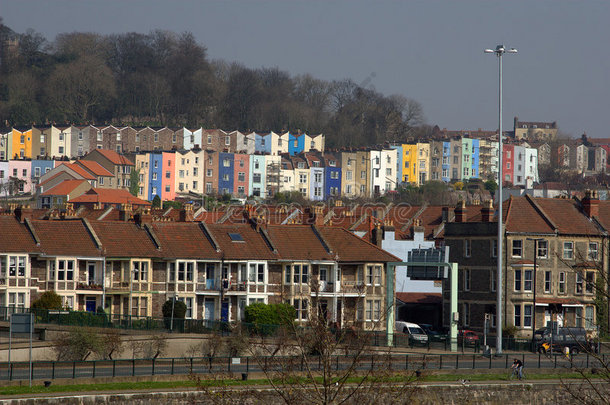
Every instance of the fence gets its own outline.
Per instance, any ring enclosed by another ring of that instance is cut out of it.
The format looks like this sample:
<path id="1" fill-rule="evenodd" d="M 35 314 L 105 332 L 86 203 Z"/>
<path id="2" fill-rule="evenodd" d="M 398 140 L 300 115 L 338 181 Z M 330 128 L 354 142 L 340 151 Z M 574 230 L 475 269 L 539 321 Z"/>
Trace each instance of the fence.
<path id="1" fill-rule="evenodd" d="M 172 332 L 197 334 L 210 333 L 215 333 L 228 336 L 236 332 L 243 330 L 251 334 L 258 334 L 268 336 L 272 338 L 281 326 L 275 325 L 269 325 L 251 324 L 243 322 L 233 322 L 193 319 L 175 319 L 165 318 L 143 317 L 124 315 L 111 315 L 100 313 L 60 310 L 42 310 L 14 307 L 0 307 L 0 320 L 7 321 L 10 314 L 15 313 L 34 312 L 36 323 L 75 326 L 116 328 L 133 330 L 167 332 L 171 327 Z M 423 348 L 429 350 L 439 350 L 446 351 L 450 350 L 452 341 L 447 337 L 436 338 L 432 337 L 424 344 L 417 342 L 404 333 L 394 333 L 394 347 L 409 348 Z M 516 339 L 512 337 L 503 337 L 503 349 L 510 351 L 535 351 L 535 347 L 530 339 Z M 367 331 L 358 333 L 366 338 L 369 346 L 386 346 L 387 338 L 385 331 Z M 459 338 L 454 341 L 460 352 L 480 352 L 482 348 L 482 343 L 479 339 L 473 340 Z M 495 347 L 495 337 L 491 336 L 486 340 L 491 347 Z M 234 327 L 240 324 L 241 330 Z M 341 335 L 341 331 L 337 331 L 337 335 Z"/>
<path id="2" fill-rule="evenodd" d="M 352 368 L 357 371 L 380 370 L 389 371 L 420 370 L 458 370 L 509 369 L 515 356 L 521 360 L 527 369 L 591 368 L 596 367 L 603 368 L 609 365 L 604 354 L 598 357 L 586 354 L 569 357 L 559 354 L 553 356 L 527 353 L 517 355 L 486 356 L 478 354 L 369 354 L 355 357 L 339 355 L 323 359 L 319 356 L 310 356 L 306 358 L 288 356 L 258 357 L 204 357 L 114 360 L 79 361 L 68 362 L 40 361 L 32 362 L 32 378 L 41 380 L 113 377 L 204 374 L 225 374 L 254 373 L 266 370 L 283 371 L 289 374 L 310 370 L 314 372 L 323 371 L 325 366 L 337 371 Z M 14 362 L 12 363 L 0 363 L 0 380 L 29 380 L 29 362 Z"/>

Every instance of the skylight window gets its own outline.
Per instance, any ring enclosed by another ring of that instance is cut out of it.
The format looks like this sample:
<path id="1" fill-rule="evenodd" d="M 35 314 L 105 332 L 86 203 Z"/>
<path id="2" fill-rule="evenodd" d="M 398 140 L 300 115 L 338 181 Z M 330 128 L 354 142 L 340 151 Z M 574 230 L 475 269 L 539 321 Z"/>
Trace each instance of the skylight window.
<path id="1" fill-rule="evenodd" d="M 229 236 L 233 242 L 242 242 L 244 241 L 242 235 L 238 233 L 228 233 Z"/>

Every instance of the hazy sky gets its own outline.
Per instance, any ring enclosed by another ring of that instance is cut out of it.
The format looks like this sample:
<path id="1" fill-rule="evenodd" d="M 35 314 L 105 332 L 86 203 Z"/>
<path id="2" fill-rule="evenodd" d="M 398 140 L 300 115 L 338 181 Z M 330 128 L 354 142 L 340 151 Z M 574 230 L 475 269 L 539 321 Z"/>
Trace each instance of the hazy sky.
<path id="1" fill-rule="evenodd" d="M 385 94 L 398 93 L 419 101 L 423 106 L 428 123 L 451 129 L 497 129 L 497 57 L 482 53 L 483 49 L 501 44 L 518 48 L 519 54 L 504 56 L 504 129 L 510 129 L 515 115 L 526 121 L 556 121 L 563 131 L 576 136 L 584 132 L 593 137 L 610 137 L 605 120 L 610 108 L 610 52 L 604 48 L 610 38 L 610 1 L 405 1 L 401 2 L 379 1 L 243 1 L 69 0 L 0 0 L 0 13 L 6 25 L 20 33 L 31 27 L 51 40 L 60 32 L 90 31 L 104 34 L 135 31 L 145 33 L 155 29 L 192 32 L 208 49 L 208 57 L 240 62 L 250 67 L 275 66 L 294 74 L 307 73 L 326 80 L 351 78 L 358 83 L 367 83 Z"/>

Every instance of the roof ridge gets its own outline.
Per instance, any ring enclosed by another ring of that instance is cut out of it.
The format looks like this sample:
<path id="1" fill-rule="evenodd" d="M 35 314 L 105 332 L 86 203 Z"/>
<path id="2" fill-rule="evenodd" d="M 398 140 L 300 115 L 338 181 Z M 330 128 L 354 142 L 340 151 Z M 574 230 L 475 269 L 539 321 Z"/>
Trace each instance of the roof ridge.
<path id="1" fill-rule="evenodd" d="M 558 228 L 542 208 L 530 195 L 526 194 L 525 196 L 526 198 L 534 207 L 548 224 L 552 227 L 555 232 L 557 232 Z"/>
<path id="2" fill-rule="evenodd" d="M 351 236 L 357 238 L 365 243 L 386 254 L 393 257 L 398 261 L 402 261 L 403 260 L 399 258 L 393 254 L 372 243 L 364 238 L 360 237 L 357 235 L 344 228 L 340 227 L 331 227 L 331 229 L 339 229 L 345 232 Z"/>
<path id="3" fill-rule="evenodd" d="M 333 250 L 329 243 L 325 239 L 317 228 L 315 224 L 311 224 L 311 228 L 314 234 L 322 244 L 327 253 L 332 254 Z"/>
<path id="4" fill-rule="evenodd" d="M 89 234 L 92 238 L 98 249 L 102 249 L 102 244 L 99 238 L 90 223 L 87 218 L 82 218 L 81 220 Z"/>
<path id="5" fill-rule="evenodd" d="M 411 225 L 415 219 L 419 218 L 428 207 L 430 205 L 426 202 L 424 202 L 419 210 L 415 213 L 413 217 L 408 220 L 401 228 L 400 230 L 401 232 L 405 232 Z"/>

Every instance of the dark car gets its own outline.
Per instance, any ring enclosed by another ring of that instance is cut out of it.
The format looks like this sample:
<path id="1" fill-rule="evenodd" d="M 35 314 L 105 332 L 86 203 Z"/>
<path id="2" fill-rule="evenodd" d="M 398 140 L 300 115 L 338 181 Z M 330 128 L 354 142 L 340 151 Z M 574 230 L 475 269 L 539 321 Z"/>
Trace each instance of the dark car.
<path id="1" fill-rule="evenodd" d="M 585 329 L 581 327 L 558 327 L 551 337 L 551 328 L 543 328 L 536 331 L 535 336 L 536 348 L 539 353 L 545 353 L 550 351 L 551 341 L 553 346 L 553 351 L 557 352 L 561 352 L 568 348 L 571 354 L 577 354 L 583 350 L 587 350 L 589 346 Z"/>
<path id="2" fill-rule="evenodd" d="M 439 341 L 439 342 L 448 340 L 447 339 L 447 334 L 441 332 L 437 330 L 430 324 L 419 324 L 421 328 L 425 331 L 428 336 L 430 341 Z"/>

